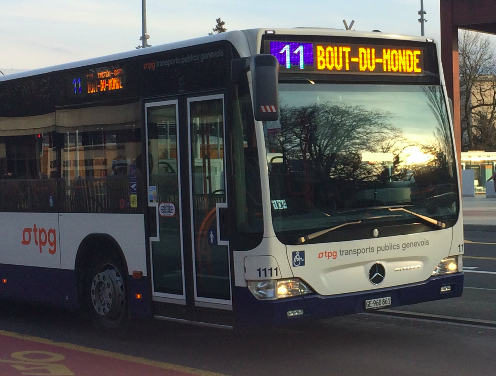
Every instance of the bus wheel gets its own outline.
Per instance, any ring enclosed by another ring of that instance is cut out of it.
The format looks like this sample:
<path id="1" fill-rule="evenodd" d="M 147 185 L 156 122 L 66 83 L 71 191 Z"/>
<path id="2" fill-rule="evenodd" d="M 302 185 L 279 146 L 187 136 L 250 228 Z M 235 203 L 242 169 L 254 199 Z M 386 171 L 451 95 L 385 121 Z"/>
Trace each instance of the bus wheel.
<path id="1" fill-rule="evenodd" d="M 88 306 L 92 320 L 99 329 L 110 330 L 125 328 L 128 320 L 126 290 L 124 276 L 120 264 L 111 259 L 105 259 L 94 262 L 86 282 L 87 288 L 87 298 Z"/>

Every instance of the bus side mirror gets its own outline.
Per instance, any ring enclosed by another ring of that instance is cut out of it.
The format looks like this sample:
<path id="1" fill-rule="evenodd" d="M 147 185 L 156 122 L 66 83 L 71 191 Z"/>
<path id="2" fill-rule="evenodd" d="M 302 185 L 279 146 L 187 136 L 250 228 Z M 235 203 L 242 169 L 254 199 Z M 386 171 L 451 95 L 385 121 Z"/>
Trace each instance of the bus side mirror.
<path id="1" fill-rule="evenodd" d="M 262 121 L 275 121 L 279 119 L 278 96 L 278 75 L 279 65 L 277 60 L 274 56 L 267 54 L 258 55 L 252 56 L 250 60 L 250 68 L 252 75 L 252 80 L 254 116 L 255 120 Z"/>

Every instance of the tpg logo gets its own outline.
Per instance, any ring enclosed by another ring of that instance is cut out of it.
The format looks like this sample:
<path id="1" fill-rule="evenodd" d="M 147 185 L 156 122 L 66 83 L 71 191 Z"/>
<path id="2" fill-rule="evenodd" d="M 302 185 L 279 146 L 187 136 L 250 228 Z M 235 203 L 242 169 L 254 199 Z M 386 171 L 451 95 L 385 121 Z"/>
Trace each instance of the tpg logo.
<path id="1" fill-rule="evenodd" d="M 48 244 L 48 252 L 52 255 L 56 253 L 56 231 L 52 228 L 47 231 L 45 228 L 39 228 L 35 225 L 33 225 L 33 228 L 24 228 L 22 234 L 22 239 L 21 243 L 24 245 L 30 245 L 33 237 L 35 245 L 39 246 L 40 253 L 42 253 L 44 247 Z"/>

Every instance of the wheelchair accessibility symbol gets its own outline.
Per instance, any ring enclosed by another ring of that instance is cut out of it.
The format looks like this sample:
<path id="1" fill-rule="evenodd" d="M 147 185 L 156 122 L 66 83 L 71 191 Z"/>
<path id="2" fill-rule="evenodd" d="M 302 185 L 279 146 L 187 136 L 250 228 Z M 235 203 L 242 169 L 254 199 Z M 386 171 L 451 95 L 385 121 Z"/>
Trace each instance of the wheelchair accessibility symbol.
<path id="1" fill-rule="evenodd" d="M 293 251 L 292 254 L 292 263 L 293 267 L 296 267 L 305 266 L 305 251 Z"/>

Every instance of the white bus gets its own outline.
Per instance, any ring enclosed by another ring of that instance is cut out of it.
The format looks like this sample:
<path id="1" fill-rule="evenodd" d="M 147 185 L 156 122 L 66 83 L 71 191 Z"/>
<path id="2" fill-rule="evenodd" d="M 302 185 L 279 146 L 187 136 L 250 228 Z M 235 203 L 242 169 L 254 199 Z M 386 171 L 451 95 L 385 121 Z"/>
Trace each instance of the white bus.
<path id="1" fill-rule="evenodd" d="M 283 325 L 313 319 L 459 296 L 463 289 L 463 237 L 457 164 L 449 108 L 435 42 L 424 38 L 324 29 L 258 29 L 232 32 L 13 75 L 0 78 L 0 231 L 3 241 L 0 251 L 0 294 L 2 298 L 87 309 L 97 325 L 106 329 L 119 328 L 131 319 L 151 317 L 226 326 Z"/>

